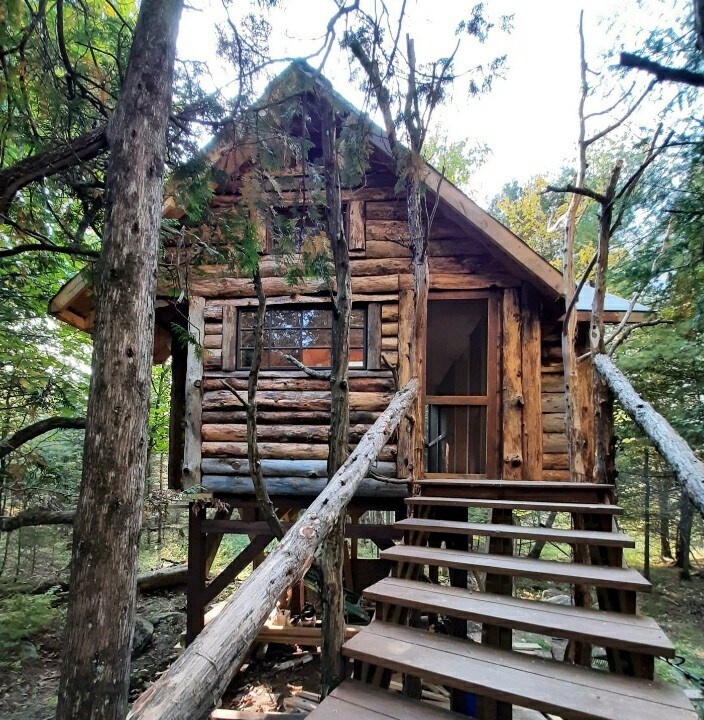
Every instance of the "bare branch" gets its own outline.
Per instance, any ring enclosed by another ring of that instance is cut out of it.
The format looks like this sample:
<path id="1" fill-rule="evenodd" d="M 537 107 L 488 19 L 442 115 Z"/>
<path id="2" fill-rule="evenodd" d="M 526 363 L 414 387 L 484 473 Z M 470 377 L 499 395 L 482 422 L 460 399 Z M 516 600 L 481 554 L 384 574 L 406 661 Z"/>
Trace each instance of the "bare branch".
<path id="1" fill-rule="evenodd" d="M 570 316 L 575 307 L 581 292 L 598 259 L 598 253 L 594 253 L 592 258 L 573 294 L 563 320 L 563 332 L 566 333 Z"/>
<path id="2" fill-rule="evenodd" d="M 245 409 L 248 408 L 249 404 L 247 401 L 236 388 L 223 379 L 221 379 L 221 384 L 227 389 L 234 394 L 236 398 L 241 404 Z"/>
<path id="3" fill-rule="evenodd" d="M 613 339 L 613 343 L 608 352 L 608 356 L 612 357 L 618 347 L 629 337 L 631 333 L 637 329 L 645 327 L 650 327 L 663 324 L 672 324 L 672 321 L 664 319 L 652 319 L 654 320 L 644 321 L 639 323 L 635 323 L 625 328 L 621 334 L 621 335 Z"/>
<path id="4" fill-rule="evenodd" d="M 696 87 L 704 87 L 704 74 L 692 71 L 682 68 L 671 68 L 634 54 L 628 53 L 621 53 L 619 64 L 623 67 L 643 70 L 655 76 L 655 82 L 661 82 L 665 81 L 681 83 Z"/>
<path id="5" fill-rule="evenodd" d="M 543 192 L 570 193 L 586 197 L 596 201 L 601 204 L 608 202 L 606 196 L 590 189 L 570 184 L 561 187 L 548 185 Z"/>
<path id="6" fill-rule="evenodd" d="M 327 381 L 331 381 L 331 373 L 314 369 L 307 366 L 291 355 L 283 355 L 284 358 L 293 364 L 309 376 L 316 379 Z"/>

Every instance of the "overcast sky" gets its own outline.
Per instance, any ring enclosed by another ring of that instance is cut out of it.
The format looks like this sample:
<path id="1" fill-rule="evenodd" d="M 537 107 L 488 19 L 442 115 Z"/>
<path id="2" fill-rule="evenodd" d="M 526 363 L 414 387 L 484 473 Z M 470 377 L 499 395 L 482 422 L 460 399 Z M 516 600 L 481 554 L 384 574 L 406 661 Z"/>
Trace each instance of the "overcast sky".
<path id="1" fill-rule="evenodd" d="M 513 14 L 513 31 L 507 35 L 497 30 L 483 50 L 484 56 L 507 53 L 506 76 L 495 83 L 492 93 L 469 101 L 460 77 L 452 96 L 436 117 L 436 122 L 451 140 L 469 139 L 471 142 L 486 143 L 492 152 L 474 183 L 476 200 L 486 205 L 505 183 L 515 179 L 523 182 L 535 174 L 555 172 L 565 163 L 572 163 L 577 132 L 576 110 L 579 90 L 579 46 L 577 33 L 579 11 L 584 8 L 588 53 L 595 67 L 601 62 L 601 55 L 616 52 L 607 63 L 607 69 L 602 77 L 606 85 L 610 80 L 608 62 L 616 63 L 620 43 L 628 50 L 638 50 L 638 33 L 671 22 L 672 3 L 663 0 L 490 0 L 485 3 L 492 13 Z M 335 8 L 332 0 L 282 0 L 280 8 L 272 13 L 271 57 L 302 56 L 318 47 L 327 22 Z M 467 15 L 474 3 L 459 0 L 408 0 L 407 29 L 416 40 L 418 61 L 448 54 L 455 41 L 454 31 L 458 21 Z M 213 68 L 216 84 L 225 84 L 228 70 L 216 61 L 214 23 L 222 19 L 221 0 L 190 0 L 192 8 L 186 11 L 181 25 L 180 57 L 207 60 Z M 343 52 L 332 52 L 323 70 L 339 92 L 358 106 L 364 101 L 362 95 L 349 79 L 349 58 Z M 471 41 L 465 42 L 456 63 L 458 71 L 476 62 L 477 55 L 470 54 Z M 392 8 L 399 4 L 397 0 L 388 0 Z"/>

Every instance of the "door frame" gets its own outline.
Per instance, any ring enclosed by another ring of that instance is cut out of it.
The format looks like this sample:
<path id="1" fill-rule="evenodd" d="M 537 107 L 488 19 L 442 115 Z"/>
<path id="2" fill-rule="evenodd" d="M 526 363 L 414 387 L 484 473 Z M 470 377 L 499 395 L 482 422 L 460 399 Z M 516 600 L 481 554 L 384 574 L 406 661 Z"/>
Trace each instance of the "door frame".
<path id="1" fill-rule="evenodd" d="M 448 300 L 473 300 L 486 299 L 488 303 L 487 332 L 487 396 L 431 396 L 426 394 L 426 377 L 423 378 L 423 403 L 424 409 L 428 404 L 457 406 L 462 405 L 487 406 L 486 425 L 486 474 L 423 473 L 426 478 L 472 479 L 499 478 L 500 427 L 499 423 L 501 406 L 501 314 L 502 290 L 434 291 L 430 290 L 427 303 Z M 426 329 L 426 346 L 428 339 L 428 334 Z"/>

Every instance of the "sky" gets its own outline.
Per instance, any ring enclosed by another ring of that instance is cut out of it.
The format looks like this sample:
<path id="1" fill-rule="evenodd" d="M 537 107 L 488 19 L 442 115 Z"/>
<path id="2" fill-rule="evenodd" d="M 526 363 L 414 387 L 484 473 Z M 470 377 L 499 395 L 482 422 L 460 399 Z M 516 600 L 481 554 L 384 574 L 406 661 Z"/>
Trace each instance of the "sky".
<path id="1" fill-rule="evenodd" d="M 494 0 L 484 3 L 491 14 L 512 15 L 513 30 L 507 35 L 496 28 L 483 50 L 483 58 L 506 53 L 507 61 L 504 77 L 495 83 L 490 93 L 469 100 L 461 76 L 456 82 L 451 96 L 435 116 L 433 125 L 451 141 L 468 139 L 471 144 L 485 144 L 491 149 L 488 159 L 472 180 L 472 195 L 486 207 L 507 181 L 523 182 L 540 173 L 556 173 L 563 165 L 573 164 L 578 125 L 579 65 L 578 21 L 580 9 L 584 9 L 587 52 L 593 66 L 607 64 L 602 77 L 609 81 L 609 64 L 616 64 L 619 49 L 638 50 L 639 34 L 650 25 L 667 24 L 672 3 L 659 0 Z M 272 12 L 270 44 L 271 57 L 302 56 L 318 47 L 335 6 L 332 0 L 282 0 L 280 7 Z M 408 0 L 406 28 L 415 39 L 419 61 L 448 54 L 455 42 L 455 27 L 475 3 L 456 0 Z M 226 84 L 229 70 L 216 58 L 214 24 L 223 19 L 222 0 L 192 0 L 182 20 L 179 42 L 179 57 L 209 61 L 215 84 Z M 341 51 L 332 51 L 322 71 L 340 93 L 358 107 L 364 104 L 364 96 L 350 79 L 350 59 Z M 459 71 L 477 64 L 477 56 L 465 41 L 455 61 Z M 399 6 L 397 0 L 387 0 L 390 8 Z M 284 64 L 272 67 L 272 73 L 283 70 Z M 373 115 L 375 108 L 364 107 Z"/>

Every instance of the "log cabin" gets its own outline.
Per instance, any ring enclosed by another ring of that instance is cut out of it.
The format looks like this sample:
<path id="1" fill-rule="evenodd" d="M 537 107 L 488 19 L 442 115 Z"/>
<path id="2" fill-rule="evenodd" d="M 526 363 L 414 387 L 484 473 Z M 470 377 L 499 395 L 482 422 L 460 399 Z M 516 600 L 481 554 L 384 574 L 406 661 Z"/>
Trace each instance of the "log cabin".
<path id="1" fill-rule="evenodd" d="M 565 387 L 560 331 L 565 310 L 562 273 L 427 164 L 424 171 L 429 204 L 436 208 L 429 232 L 429 288 L 425 376 L 420 378 L 424 425 L 424 483 L 419 496 L 405 500 L 413 448 L 405 450 L 392 435 L 349 504 L 344 567 L 345 587 L 368 596 L 381 604 L 387 622 L 391 606 L 413 608 L 418 585 L 402 588 L 386 577 L 391 569 L 415 563 L 429 568 L 429 579 L 437 579 L 437 567 L 449 567 L 452 584 L 467 587 L 467 572 L 487 572 L 486 589 L 504 597 L 512 593 L 511 575 L 594 584 L 604 609 L 635 613 L 635 592 L 644 588 L 630 575 L 616 578 L 629 540 L 612 530 L 614 488 L 586 486 L 567 493 L 570 477 L 565 430 Z M 230 263 L 208 259 L 223 256 L 206 225 L 193 227 L 186 209 L 173 196 L 165 202 L 164 217 L 191 232 L 171 231 L 165 240 L 156 302 L 154 363 L 172 360 L 169 485 L 173 489 L 199 488 L 202 497 L 219 501 L 213 517 L 199 504 L 189 514 L 188 642 L 194 640 L 204 625 L 205 607 L 252 562 L 256 563 L 273 538 L 257 507 L 247 461 L 246 414 L 232 387 L 245 392 L 252 355 L 252 329 L 257 299 L 252 282 Z M 341 129 L 361 116 L 306 63 L 295 62 L 273 83 L 254 111 L 258 118 L 287 102 L 300 109 L 293 124 L 294 149 L 275 167 L 261 172 L 262 157 L 247 134 L 222 134 L 207 149 L 207 159 L 216 173 L 209 202 L 215 217 L 251 205 L 252 175 L 268 209 L 256 214 L 260 269 L 267 301 L 265 344 L 258 392 L 259 446 L 265 483 L 286 529 L 325 487 L 330 396 L 328 383 L 300 371 L 287 355 L 312 368 L 330 367 L 332 310 L 330 281 L 320 277 L 291 279 L 283 262 L 277 218 L 292 218 L 320 192 L 321 133 L 315 122 L 316 92 L 326 92 L 335 101 Z M 397 186 L 390 149 L 382 131 L 366 123 L 364 166 L 355 181 L 343 183 L 342 194 L 351 264 L 353 303 L 350 343 L 350 447 L 361 439 L 412 374 L 409 355 L 413 293 L 405 195 Z M 550 538 L 570 544 L 593 543 L 610 576 L 551 568 L 497 569 L 501 553 L 511 555 L 513 538 L 533 536 L 512 527 L 512 507 L 554 508 L 557 501 L 578 517 L 588 511 L 597 524 L 582 530 L 546 532 Z M 610 666 L 619 673 L 652 679 L 654 653 L 670 655 L 673 648 L 648 624 L 654 647 L 646 653 L 621 625 L 616 628 L 616 649 L 608 648 Z M 50 314 L 84 331 L 91 332 L 93 300 L 90 282 L 79 274 L 50 301 Z M 474 524 L 470 533 L 489 537 L 489 553 L 475 561 L 438 559 L 440 552 L 467 551 L 467 537 L 457 542 L 458 520 L 467 521 L 467 505 L 495 508 L 487 531 Z M 209 571 L 223 533 L 247 534 L 251 543 L 209 584 Z M 454 690 L 479 691 L 493 698 L 494 708 L 479 716 L 504 717 L 507 703 L 527 699 L 506 693 L 503 682 L 478 688 L 446 671 Z M 649 310 L 608 294 L 604 314 L 605 322 L 640 321 Z M 498 622 L 492 610 L 489 643 L 504 649 L 523 609 L 504 604 L 505 621 Z M 383 653 L 370 662 L 367 646 L 356 638 L 349 642 L 348 656 L 360 662 L 354 674 L 374 678 L 373 667 L 384 666 Z M 581 364 L 582 425 L 592 443 L 591 368 L 589 359 Z M 610 645 L 596 630 L 577 631 L 554 617 L 539 623 L 556 635 Z M 580 342 L 584 348 L 592 295 L 586 286 L 576 303 Z M 338 706 L 387 702 L 348 688 L 336 694 Z M 433 532 L 433 517 L 441 517 L 446 549 L 434 551 L 418 540 Z M 314 223 L 294 232 L 294 256 L 304 254 L 306 242 L 320 234 Z M 358 551 L 359 540 L 371 540 L 379 549 L 380 559 L 363 558 Z M 413 640 L 387 629 L 382 641 L 400 646 Z M 528 707 L 565 710 L 563 705 L 541 699 Z M 458 612 L 459 617 L 488 620 L 478 610 Z M 300 588 L 290 599 L 294 609 L 304 601 Z M 588 613 L 574 623 L 599 625 Z M 397 717 L 427 717 L 416 708 Z M 457 497 L 470 486 L 472 503 Z M 413 674 L 413 667 L 400 664 L 393 669 Z M 452 695 L 455 710 L 467 700 Z M 405 534 L 408 545 L 395 545 Z"/>

